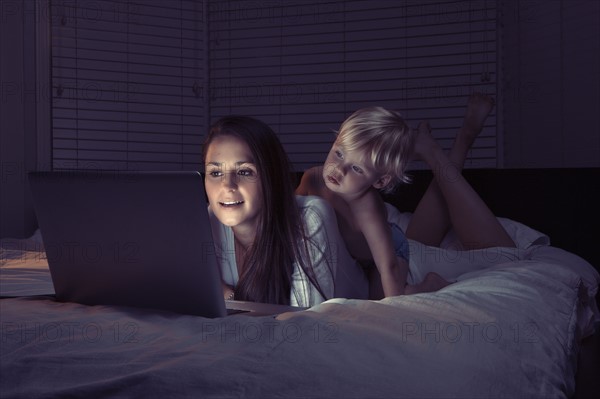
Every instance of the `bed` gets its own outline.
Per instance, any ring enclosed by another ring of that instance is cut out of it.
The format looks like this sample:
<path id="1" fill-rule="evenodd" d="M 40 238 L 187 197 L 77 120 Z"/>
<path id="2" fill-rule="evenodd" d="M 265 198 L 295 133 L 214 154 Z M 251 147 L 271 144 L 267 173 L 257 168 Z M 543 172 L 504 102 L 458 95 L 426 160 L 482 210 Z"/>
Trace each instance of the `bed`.
<path id="1" fill-rule="evenodd" d="M 453 284 L 437 292 L 372 301 L 335 298 L 305 311 L 258 317 L 240 315 L 211 319 L 149 310 L 110 306 L 90 306 L 57 302 L 49 295 L 53 290 L 39 230 L 26 240 L 4 239 L 0 242 L 0 335 L 0 398 L 90 397 L 193 397 L 412 398 L 416 397 L 557 398 L 574 396 L 580 342 L 593 334 L 600 318 L 595 299 L 600 275 L 584 258 L 550 245 L 546 235 L 510 219 L 500 219 L 518 245 L 517 256 L 502 262 L 489 253 L 490 265 L 474 261 L 472 270 L 464 269 Z M 460 262 L 450 234 L 440 254 L 456 264 Z M 406 223 L 411 214 L 397 212 L 400 223 Z"/>

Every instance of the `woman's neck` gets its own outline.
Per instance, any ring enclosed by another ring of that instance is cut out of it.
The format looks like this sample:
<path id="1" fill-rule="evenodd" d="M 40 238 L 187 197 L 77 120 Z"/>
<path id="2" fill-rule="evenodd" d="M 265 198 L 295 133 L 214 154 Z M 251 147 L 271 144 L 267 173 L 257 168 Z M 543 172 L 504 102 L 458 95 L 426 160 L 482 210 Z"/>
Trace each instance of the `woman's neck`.
<path id="1" fill-rule="evenodd" d="M 244 272 L 246 257 L 248 250 L 253 243 L 256 236 L 256 229 L 248 229 L 234 228 L 234 247 L 236 263 L 238 272 L 238 276 L 241 276 Z"/>
<path id="2" fill-rule="evenodd" d="M 236 245 L 246 250 L 254 243 L 256 235 L 256 226 L 249 226 L 245 227 L 237 226 L 232 228 Z"/>

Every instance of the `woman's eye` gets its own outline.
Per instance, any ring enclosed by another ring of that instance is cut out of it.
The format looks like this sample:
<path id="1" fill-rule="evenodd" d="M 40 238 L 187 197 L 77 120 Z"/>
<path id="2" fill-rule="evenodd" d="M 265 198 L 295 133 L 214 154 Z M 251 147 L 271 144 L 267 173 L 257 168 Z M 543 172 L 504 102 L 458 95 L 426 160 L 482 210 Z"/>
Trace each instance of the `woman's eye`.
<path id="1" fill-rule="evenodd" d="M 246 177 L 250 177 L 254 175 L 254 171 L 250 169 L 242 169 L 238 170 L 238 175 Z"/>
<path id="2" fill-rule="evenodd" d="M 223 175 L 221 171 L 218 171 L 214 170 L 216 171 L 211 171 L 207 174 L 209 174 L 209 176 L 217 178 L 215 177 L 221 177 Z"/>
<path id="3" fill-rule="evenodd" d="M 335 153 L 338 158 L 343 159 L 343 154 L 338 150 L 336 150 Z"/>

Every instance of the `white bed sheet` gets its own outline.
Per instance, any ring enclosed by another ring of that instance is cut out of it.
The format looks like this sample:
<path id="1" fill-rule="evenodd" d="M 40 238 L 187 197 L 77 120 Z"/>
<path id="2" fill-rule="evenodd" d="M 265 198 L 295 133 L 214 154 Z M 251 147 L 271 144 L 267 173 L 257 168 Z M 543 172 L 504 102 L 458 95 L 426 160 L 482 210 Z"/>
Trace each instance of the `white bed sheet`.
<path id="1" fill-rule="evenodd" d="M 591 333 L 599 318 L 594 299 L 600 276 L 585 260 L 555 247 L 524 244 L 517 260 L 495 264 L 461 275 L 457 282 L 435 293 L 389 298 L 379 301 L 333 299 L 304 312 L 280 314 L 277 318 L 237 315 L 217 320 L 123 307 L 93 306 L 56 302 L 44 296 L 0 300 L 0 398 L 25 397 L 85 396 L 100 397 L 345 397 L 349 398 L 418 397 L 568 397 L 573 395 L 579 339 Z M 53 292 L 38 236 L 27 240 L 3 240 L 0 256 L 0 295 L 33 295 Z"/>

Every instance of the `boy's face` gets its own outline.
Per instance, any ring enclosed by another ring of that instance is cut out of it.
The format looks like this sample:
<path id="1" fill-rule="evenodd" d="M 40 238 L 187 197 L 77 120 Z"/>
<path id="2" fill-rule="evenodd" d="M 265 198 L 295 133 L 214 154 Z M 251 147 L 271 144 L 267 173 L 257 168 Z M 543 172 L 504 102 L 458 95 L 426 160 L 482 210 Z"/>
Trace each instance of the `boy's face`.
<path id="1" fill-rule="evenodd" d="M 385 179 L 387 175 L 383 175 L 375 170 L 364 151 L 358 150 L 345 150 L 335 141 L 328 155 L 323 168 L 323 177 L 325 185 L 332 191 L 345 196 L 359 196 L 368 190 L 372 187 L 381 188 L 390 180 Z"/>

